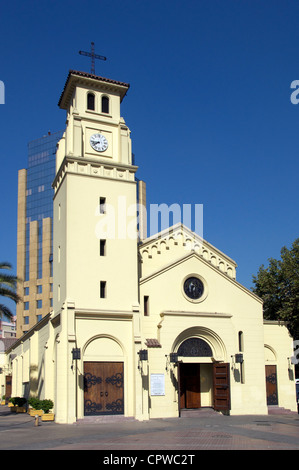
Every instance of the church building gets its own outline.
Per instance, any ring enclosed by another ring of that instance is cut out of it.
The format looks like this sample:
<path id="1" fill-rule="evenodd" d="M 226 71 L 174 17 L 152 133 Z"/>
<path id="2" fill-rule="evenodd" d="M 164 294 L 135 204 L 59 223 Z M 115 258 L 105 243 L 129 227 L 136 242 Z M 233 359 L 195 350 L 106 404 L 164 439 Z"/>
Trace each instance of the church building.
<path id="1" fill-rule="evenodd" d="M 12 375 L 12 396 L 36 396 L 53 400 L 56 423 L 71 423 L 92 415 L 121 415 L 139 420 L 182 416 L 186 413 L 206 407 L 231 415 L 251 414 L 266 415 L 270 406 L 278 406 L 297 412 L 294 367 L 292 363 L 293 342 L 284 323 L 264 321 L 262 300 L 237 282 L 235 261 L 180 223 L 147 238 L 146 231 L 146 203 L 145 184 L 135 177 L 138 170 L 133 161 L 130 131 L 119 110 L 129 88 L 129 84 L 83 72 L 70 71 L 59 101 L 60 108 L 66 112 L 66 129 L 57 147 L 53 207 L 53 305 L 48 314 L 31 328 L 6 351 L 6 376 Z"/>

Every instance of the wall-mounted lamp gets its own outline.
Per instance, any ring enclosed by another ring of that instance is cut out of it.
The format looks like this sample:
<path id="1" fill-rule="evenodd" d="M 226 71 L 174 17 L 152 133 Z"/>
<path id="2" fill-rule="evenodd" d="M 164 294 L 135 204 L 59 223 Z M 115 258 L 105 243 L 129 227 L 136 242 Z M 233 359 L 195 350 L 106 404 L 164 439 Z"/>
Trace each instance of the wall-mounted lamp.
<path id="1" fill-rule="evenodd" d="M 139 360 L 142 361 L 147 361 L 148 359 L 148 350 L 144 350 L 146 349 L 142 350 L 141 350 L 138 352 L 139 356 Z"/>
<path id="2" fill-rule="evenodd" d="M 176 366 L 178 362 L 178 353 L 170 353 L 168 357 L 168 355 L 165 355 L 166 359 L 166 365 L 165 370 L 168 371 L 169 367 L 170 364 L 174 364 Z"/>
<path id="3" fill-rule="evenodd" d="M 145 350 L 139 350 L 138 352 L 139 358 L 138 365 L 138 369 L 141 369 L 141 367 L 140 363 L 143 361 L 147 361 L 148 359 L 148 350 L 144 349 Z"/>
<path id="4" fill-rule="evenodd" d="M 73 348 L 72 351 L 72 359 L 75 360 L 80 360 L 81 358 L 81 352 L 80 348 Z"/>
<path id="5" fill-rule="evenodd" d="M 170 363 L 177 363 L 178 361 L 178 353 L 170 353 Z"/>
<path id="6" fill-rule="evenodd" d="M 244 362 L 243 355 L 242 353 L 238 353 L 236 354 L 235 355 L 235 361 L 236 363 L 240 363 L 242 364 Z"/>

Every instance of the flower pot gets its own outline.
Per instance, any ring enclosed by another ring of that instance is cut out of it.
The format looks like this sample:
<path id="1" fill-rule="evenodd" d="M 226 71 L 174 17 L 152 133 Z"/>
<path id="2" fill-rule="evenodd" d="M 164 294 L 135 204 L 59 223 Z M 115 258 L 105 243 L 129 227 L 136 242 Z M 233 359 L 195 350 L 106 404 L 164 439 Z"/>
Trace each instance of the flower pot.
<path id="1" fill-rule="evenodd" d="M 33 417 L 37 415 L 40 416 L 44 415 L 43 414 L 43 410 L 38 410 L 31 408 L 29 412 L 30 416 L 34 416 Z"/>
<path id="2" fill-rule="evenodd" d="M 55 417 L 54 413 L 44 413 L 41 418 L 42 421 L 54 421 L 54 415 Z"/>
<path id="3" fill-rule="evenodd" d="M 26 413 L 26 407 L 21 407 L 17 406 L 16 408 L 16 412 L 19 413 Z"/>

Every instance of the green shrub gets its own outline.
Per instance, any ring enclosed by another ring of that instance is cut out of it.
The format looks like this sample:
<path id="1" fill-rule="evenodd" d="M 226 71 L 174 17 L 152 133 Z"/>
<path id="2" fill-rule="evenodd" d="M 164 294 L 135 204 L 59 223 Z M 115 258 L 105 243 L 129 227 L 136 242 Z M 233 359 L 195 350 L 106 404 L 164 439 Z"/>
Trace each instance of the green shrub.
<path id="1" fill-rule="evenodd" d="M 26 398 L 22 397 L 12 397 L 10 400 L 10 402 L 12 402 L 14 406 L 23 407 L 26 403 L 27 402 Z"/>
<path id="2" fill-rule="evenodd" d="M 41 406 L 41 400 L 36 397 L 32 397 L 28 400 L 28 404 L 34 409 L 38 410 L 42 409 Z"/>
<path id="3" fill-rule="evenodd" d="M 49 413 L 50 409 L 52 409 L 54 405 L 53 401 L 49 399 L 45 399 L 41 401 L 41 408 L 44 412 L 45 413 Z"/>

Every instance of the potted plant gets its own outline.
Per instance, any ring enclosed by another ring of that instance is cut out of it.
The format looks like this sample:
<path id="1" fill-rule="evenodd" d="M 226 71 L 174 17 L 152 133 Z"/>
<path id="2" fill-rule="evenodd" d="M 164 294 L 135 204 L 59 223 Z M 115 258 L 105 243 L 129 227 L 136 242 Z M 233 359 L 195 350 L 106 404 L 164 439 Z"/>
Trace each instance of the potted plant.
<path id="1" fill-rule="evenodd" d="M 6 403 L 5 399 L 5 395 L 3 395 L 2 398 L 1 405 L 5 405 Z"/>
<path id="2" fill-rule="evenodd" d="M 50 410 L 52 410 L 54 405 L 53 401 L 50 399 L 45 399 L 41 401 L 41 407 L 44 413 L 42 416 L 42 421 L 53 421 L 54 419 L 54 412 L 50 413 Z"/>
<path id="3" fill-rule="evenodd" d="M 12 402 L 12 398 L 10 397 L 8 401 L 8 407 L 13 407 L 14 406 Z"/>
<path id="4" fill-rule="evenodd" d="M 17 397 L 16 404 L 17 409 L 16 410 L 17 413 L 25 413 L 26 411 L 26 407 L 27 399 L 23 397 Z"/>
<path id="5" fill-rule="evenodd" d="M 16 412 L 21 413 L 26 412 L 26 407 L 23 405 L 25 405 L 27 401 L 26 398 L 22 397 L 12 397 L 10 400 L 11 404 L 12 402 L 11 410 L 12 412 Z"/>
<path id="6" fill-rule="evenodd" d="M 35 416 L 37 415 L 42 417 L 43 411 L 41 407 L 41 400 L 36 397 L 31 397 L 28 401 L 28 403 L 30 406 L 29 412 L 30 416 Z"/>

